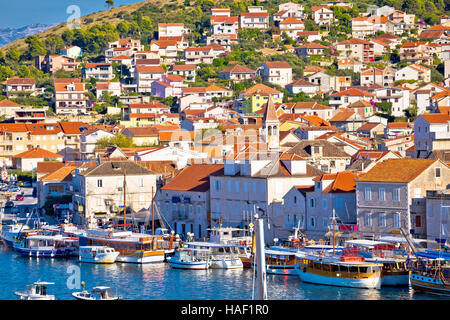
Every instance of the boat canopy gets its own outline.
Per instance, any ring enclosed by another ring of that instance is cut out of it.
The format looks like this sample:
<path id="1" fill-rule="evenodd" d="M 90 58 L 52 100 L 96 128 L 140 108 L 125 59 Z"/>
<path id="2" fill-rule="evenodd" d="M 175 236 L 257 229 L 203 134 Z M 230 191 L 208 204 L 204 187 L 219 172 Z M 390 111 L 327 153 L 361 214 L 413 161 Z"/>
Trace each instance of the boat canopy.
<path id="1" fill-rule="evenodd" d="M 345 244 L 347 244 L 364 247 L 373 248 L 378 245 L 384 245 L 389 244 L 389 242 L 377 241 L 362 239 L 356 239 L 354 240 L 349 240 L 345 241 Z"/>
<path id="2" fill-rule="evenodd" d="M 450 252 L 444 252 L 432 250 L 427 250 L 424 252 L 420 252 L 416 253 L 417 258 L 418 257 L 430 259 L 450 261 Z"/>
<path id="3" fill-rule="evenodd" d="M 295 256 L 295 252 L 291 251 L 276 250 L 270 249 L 266 249 L 265 252 L 266 255 L 283 256 Z"/>

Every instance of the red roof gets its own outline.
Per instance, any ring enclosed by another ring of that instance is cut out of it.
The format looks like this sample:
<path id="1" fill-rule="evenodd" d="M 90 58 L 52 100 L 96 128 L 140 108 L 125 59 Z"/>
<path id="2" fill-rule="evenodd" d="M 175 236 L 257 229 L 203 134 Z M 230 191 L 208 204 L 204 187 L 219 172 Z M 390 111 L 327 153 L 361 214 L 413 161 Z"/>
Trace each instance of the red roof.
<path id="1" fill-rule="evenodd" d="M 46 150 L 41 148 L 37 147 L 19 154 L 15 155 L 14 158 L 19 158 L 23 159 L 26 158 L 30 159 L 33 158 L 62 158 L 64 157 L 60 155 Z"/>

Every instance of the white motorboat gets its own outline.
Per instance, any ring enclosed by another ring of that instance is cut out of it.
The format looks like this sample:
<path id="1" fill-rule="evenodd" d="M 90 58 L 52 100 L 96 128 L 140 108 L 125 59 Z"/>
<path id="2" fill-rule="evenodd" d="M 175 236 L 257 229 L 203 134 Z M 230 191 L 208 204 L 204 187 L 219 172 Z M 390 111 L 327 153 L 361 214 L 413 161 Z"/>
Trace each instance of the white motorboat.
<path id="1" fill-rule="evenodd" d="M 104 246 L 81 246 L 79 249 L 79 261 L 84 262 L 104 264 L 113 263 L 115 262 L 120 253 L 120 252 L 116 251 L 112 248 Z"/>
<path id="2" fill-rule="evenodd" d="M 205 270 L 209 268 L 211 264 L 210 255 L 211 251 L 209 249 L 187 248 L 181 248 L 176 251 L 174 256 L 166 258 L 169 264 L 172 268 L 180 269 L 199 270 Z"/>
<path id="3" fill-rule="evenodd" d="M 118 300 L 121 298 L 118 296 L 114 295 L 110 287 L 104 286 L 95 286 L 89 293 L 86 289 L 80 292 L 76 292 L 72 293 L 72 296 L 76 298 L 78 300 Z M 82 285 L 84 289 L 84 282 L 82 282 Z"/>
<path id="4" fill-rule="evenodd" d="M 8 248 L 13 248 L 14 242 L 16 242 L 18 237 L 19 233 L 30 229 L 27 225 L 16 223 L 17 224 L 8 225 L 3 227 L 1 235 L 1 238 L 5 244 Z"/>
<path id="5" fill-rule="evenodd" d="M 214 269 L 234 269 L 243 268 L 243 263 L 239 256 L 238 248 L 234 245 L 228 244 L 230 245 L 225 244 L 208 242 L 186 242 L 184 245 L 188 248 L 202 249 L 206 249 L 211 251 L 211 263 L 210 267 Z"/>
<path id="6" fill-rule="evenodd" d="M 38 281 L 30 285 L 27 286 L 26 290 L 22 291 L 15 291 L 14 293 L 22 300 L 55 300 L 55 297 L 52 291 L 51 293 L 53 294 L 49 294 L 49 286 L 55 285 L 53 284 L 55 283 Z"/>

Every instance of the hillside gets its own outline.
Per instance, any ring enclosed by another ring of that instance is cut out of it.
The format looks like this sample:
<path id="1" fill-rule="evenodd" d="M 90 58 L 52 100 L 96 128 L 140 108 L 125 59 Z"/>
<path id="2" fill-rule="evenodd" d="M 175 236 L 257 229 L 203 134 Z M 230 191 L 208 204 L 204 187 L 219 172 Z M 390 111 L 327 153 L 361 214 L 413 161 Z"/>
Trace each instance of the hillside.
<path id="1" fill-rule="evenodd" d="M 126 5 L 90 14 L 82 17 L 81 20 L 81 29 L 86 29 L 95 25 L 104 23 L 117 24 L 123 20 L 117 17 L 118 14 L 128 14 L 134 12 L 143 6 L 149 3 L 162 6 L 168 3 L 175 4 L 182 4 L 184 0 L 146 0 L 138 3 Z M 68 30 L 67 22 L 63 22 L 38 34 L 39 38 L 44 41 L 48 36 L 61 35 L 64 31 Z M 21 38 L 10 43 L 0 48 L 1 50 L 6 51 L 12 48 L 15 48 L 20 50 L 26 48 L 25 38 Z"/>
<path id="2" fill-rule="evenodd" d="M 16 40 L 35 34 L 40 33 L 52 27 L 54 25 L 40 24 L 32 24 L 28 25 L 18 28 L 0 28 L 0 47 L 4 46 Z"/>

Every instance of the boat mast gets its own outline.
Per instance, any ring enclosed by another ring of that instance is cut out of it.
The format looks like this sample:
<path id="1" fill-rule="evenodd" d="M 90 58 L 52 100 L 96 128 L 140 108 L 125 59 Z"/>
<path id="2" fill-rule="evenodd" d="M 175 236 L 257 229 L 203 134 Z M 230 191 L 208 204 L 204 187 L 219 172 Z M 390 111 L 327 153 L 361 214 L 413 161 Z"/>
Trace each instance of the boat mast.
<path id="1" fill-rule="evenodd" d="M 124 174 L 123 191 L 124 189 L 123 197 L 124 201 L 123 216 L 124 221 L 123 222 L 123 227 L 125 232 L 126 230 L 126 170 L 124 167 Z"/>
<path id="2" fill-rule="evenodd" d="M 335 256 L 335 210 L 333 207 L 333 219 L 332 223 L 333 222 L 332 226 L 333 230 L 333 256 Z"/>
<path id="3" fill-rule="evenodd" d="M 152 185 L 152 206 L 151 210 L 152 216 L 152 235 L 155 235 L 154 224 L 154 188 Z"/>

